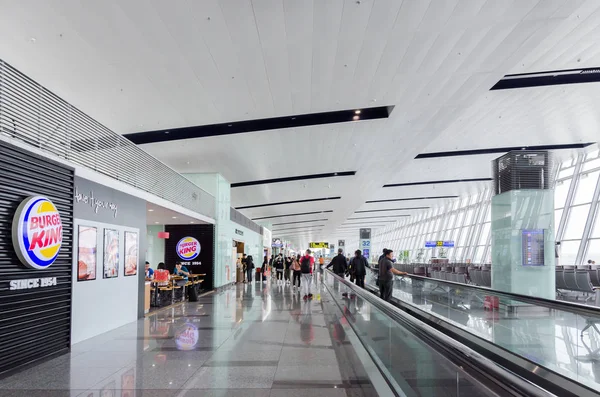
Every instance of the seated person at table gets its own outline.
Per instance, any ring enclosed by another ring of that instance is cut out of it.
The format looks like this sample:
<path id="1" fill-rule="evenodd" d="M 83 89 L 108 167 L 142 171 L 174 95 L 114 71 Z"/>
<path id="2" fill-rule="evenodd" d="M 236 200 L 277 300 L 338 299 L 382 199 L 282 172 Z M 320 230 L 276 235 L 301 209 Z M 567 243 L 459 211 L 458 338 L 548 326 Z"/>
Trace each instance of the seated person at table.
<path id="1" fill-rule="evenodd" d="M 187 281 L 189 276 L 191 274 L 187 268 L 180 263 L 176 263 L 176 264 L 173 275 L 184 277 L 182 278 Z"/>
<path id="2" fill-rule="evenodd" d="M 145 263 L 145 274 L 146 280 L 152 280 L 154 277 L 154 271 L 150 266 L 150 264 L 147 260 Z"/>

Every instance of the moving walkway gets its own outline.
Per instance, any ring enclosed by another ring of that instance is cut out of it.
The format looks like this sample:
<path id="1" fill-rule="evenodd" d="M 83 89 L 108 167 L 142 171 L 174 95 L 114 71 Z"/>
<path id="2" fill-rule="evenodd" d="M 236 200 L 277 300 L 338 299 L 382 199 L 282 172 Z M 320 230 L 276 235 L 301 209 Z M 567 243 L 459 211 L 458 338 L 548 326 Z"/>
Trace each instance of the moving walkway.
<path id="1" fill-rule="evenodd" d="M 495 291 L 487 288 L 413 275 L 397 278 L 395 282 L 392 302 L 388 303 L 378 298 L 375 273 L 369 273 L 364 290 L 326 270 L 323 283 L 334 298 L 390 386 L 398 395 L 515 396 L 596 396 L 600 394 L 600 316 L 598 308 L 558 301 L 546 300 Z M 442 387 L 444 391 L 435 392 L 430 387 Z"/>

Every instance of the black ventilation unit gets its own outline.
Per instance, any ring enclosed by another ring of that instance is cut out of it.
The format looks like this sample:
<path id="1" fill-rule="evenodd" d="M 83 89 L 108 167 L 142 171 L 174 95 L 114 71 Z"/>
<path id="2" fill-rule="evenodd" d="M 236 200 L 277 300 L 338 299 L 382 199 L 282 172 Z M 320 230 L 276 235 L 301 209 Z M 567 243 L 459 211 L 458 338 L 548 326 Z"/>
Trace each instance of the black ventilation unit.
<path id="1" fill-rule="evenodd" d="M 554 184 L 552 176 L 554 162 L 551 154 L 546 151 L 513 151 L 492 161 L 493 172 L 494 192 L 495 196 L 512 190 L 533 189 L 552 189 Z"/>

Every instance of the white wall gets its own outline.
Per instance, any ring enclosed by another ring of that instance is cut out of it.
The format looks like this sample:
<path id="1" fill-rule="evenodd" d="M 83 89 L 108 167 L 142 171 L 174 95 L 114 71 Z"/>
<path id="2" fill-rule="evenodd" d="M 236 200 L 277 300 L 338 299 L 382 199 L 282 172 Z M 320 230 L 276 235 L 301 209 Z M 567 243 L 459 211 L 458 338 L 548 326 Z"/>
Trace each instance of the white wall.
<path id="1" fill-rule="evenodd" d="M 147 231 L 127 227 L 78 219 L 74 219 L 74 245 L 73 265 L 73 300 L 71 334 L 71 343 L 73 344 L 109 331 L 137 320 L 138 298 L 138 276 L 124 276 L 124 231 L 130 231 L 137 232 L 139 236 Z M 96 279 L 89 281 L 77 281 L 77 258 L 78 236 L 77 230 L 79 225 L 97 227 L 97 250 L 96 254 L 97 260 Z M 119 230 L 120 247 L 119 254 L 119 277 L 103 280 L 103 228 Z M 138 268 L 138 273 L 144 270 Z"/>

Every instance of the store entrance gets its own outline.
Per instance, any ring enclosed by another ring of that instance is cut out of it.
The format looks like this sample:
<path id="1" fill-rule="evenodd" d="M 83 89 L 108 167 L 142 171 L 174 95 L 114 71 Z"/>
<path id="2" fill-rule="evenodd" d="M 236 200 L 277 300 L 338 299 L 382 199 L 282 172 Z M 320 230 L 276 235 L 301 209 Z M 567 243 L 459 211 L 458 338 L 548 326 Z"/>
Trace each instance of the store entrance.
<path id="1" fill-rule="evenodd" d="M 236 275 L 235 282 L 240 283 L 245 280 L 245 276 L 242 263 L 242 258 L 244 253 L 244 249 L 245 245 L 244 242 L 233 240 L 233 250 L 232 254 L 233 262 L 233 269 L 235 269 Z"/>

